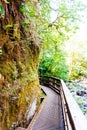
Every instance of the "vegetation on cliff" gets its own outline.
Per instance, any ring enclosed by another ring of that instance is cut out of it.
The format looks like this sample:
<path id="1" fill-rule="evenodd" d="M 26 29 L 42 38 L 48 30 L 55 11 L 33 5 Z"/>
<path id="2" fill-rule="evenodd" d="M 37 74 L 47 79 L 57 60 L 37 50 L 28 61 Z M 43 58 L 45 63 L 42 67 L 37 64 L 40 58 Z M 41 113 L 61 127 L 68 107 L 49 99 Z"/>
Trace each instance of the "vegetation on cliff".
<path id="1" fill-rule="evenodd" d="M 29 121 L 28 114 L 26 113 L 29 108 L 30 105 L 35 99 L 38 104 L 39 102 L 40 91 L 38 75 L 39 55 L 40 49 L 39 40 L 35 24 L 28 14 L 29 13 L 28 9 L 27 12 L 25 6 L 31 2 L 23 1 L 17 1 L 11 0 L 7 1 L 5 0 L 1 0 L 0 3 L 0 128 L 1 130 L 14 129 L 15 126 L 23 126 L 27 122 Z M 33 0 L 32 2 L 33 6 L 35 6 L 35 2 Z"/>

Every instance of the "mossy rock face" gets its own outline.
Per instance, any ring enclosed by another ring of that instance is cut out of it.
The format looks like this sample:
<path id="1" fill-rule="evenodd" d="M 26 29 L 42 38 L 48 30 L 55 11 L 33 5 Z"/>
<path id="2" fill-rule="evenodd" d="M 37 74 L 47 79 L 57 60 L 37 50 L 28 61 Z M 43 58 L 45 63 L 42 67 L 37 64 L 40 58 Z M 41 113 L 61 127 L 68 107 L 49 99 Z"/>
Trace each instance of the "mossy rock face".
<path id="1" fill-rule="evenodd" d="M 1 45 L 2 53 L 0 56 L 0 128 L 4 130 L 9 130 L 11 127 L 11 130 L 13 129 L 12 126 L 23 126 L 26 121 L 26 112 L 33 99 L 37 99 L 38 102 L 39 100 L 40 90 L 38 77 L 38 73 L 39 55 L 39 46 L 36 44 L 31 44 L 31 41 L 28 40 L 24 41 L 16 42 L 18 41 L 11 42 L 10 40 L 6 40 L 9 42 L 6 42 Z"/>
<path id="2" fill-rule="evenodd" d="M 27 13 L 25 13 L 26 9 L 25 9 L 27 1 L 21 0 L 16 1 L 12 0 L 6 1 L 8 0 L 5 0 L 0 2 L 3 13 L 0 14 L 0 130 L 13 130 L 15 126 L 19 126 L 21 127 L 25 124 L 26 120 L 26 112 L 29 107 L 32 103 L 35 98 L 38 104 L 40 92 L 39 84 L 38 75 L 39 53 L 40 51 L 38 34 L 36 28 L 36 24 L 27 15 L 28 11 Z M 23 5 L 23 12 L 20 11 L 21 5 Z M 27 22 L 24 21 L 28 20 L 27 21 Z"/>

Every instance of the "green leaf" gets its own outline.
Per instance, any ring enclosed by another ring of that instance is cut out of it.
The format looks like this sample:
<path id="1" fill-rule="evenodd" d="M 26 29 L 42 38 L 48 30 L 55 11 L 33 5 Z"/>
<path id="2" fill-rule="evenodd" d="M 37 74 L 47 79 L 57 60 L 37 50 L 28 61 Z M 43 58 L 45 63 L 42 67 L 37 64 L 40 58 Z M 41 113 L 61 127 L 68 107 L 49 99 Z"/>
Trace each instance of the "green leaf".
<path id="1" fill-rule="evenodd" d="M 9 25 L 5 25 L 3 28 L 6 30 L 8 28 L 13 27 L 13 25 L 11 24 L 7 24 Z"/>
<path id="2" fill-rule="evenodd" d="M 3 16 L 5 12 L 4 13 L 4 9 L 1 3 L 0 4 L 0 15 Z"/>
<path id="3" fill-rule="evenodd" d="M 22 14 L 25 10 L 24 5 L 21 5 L 19 9 L 19 10 Z"/>

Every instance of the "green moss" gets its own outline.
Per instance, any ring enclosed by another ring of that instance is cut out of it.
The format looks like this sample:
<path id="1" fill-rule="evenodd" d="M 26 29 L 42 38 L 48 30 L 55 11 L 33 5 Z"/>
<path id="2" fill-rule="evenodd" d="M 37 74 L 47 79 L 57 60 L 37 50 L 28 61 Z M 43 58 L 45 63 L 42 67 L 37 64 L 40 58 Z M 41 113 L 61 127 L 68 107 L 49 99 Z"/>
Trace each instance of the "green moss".
<path id="1" fill-rule="evenodd" d="M 8 82 L 12 82 L 13 80 L 17 78 L 17 72 L 15 64 L 11 61 L 4 61 L 4 63 L 1 63 L 0 66 L 0 73 L 5 77 Z"/>
<path id="2" fill-rule="evenodd" d="M 29 106 L 29 104 L 31 104 L 33 98 L 37 98 L 38 103 L 39 103 L 40 95 L 40 90 L 38 77 L 38 73 L 39 55 L 39 51 L 34 51 L 30 46 L 30 45 L 24 43 L 24 41 L 17 44 L 13 44 L 9 43 L 9 47 L 3 49 L 3 47 L 2 46 L 3 51 L 5 49 L 7 50 L 3 52 L 0 64 L 0 76 L 1 74 L 0 83 L 0 93 L 1 97 L 0 102 L 2 109 L 1 111 L 0 109 L 0 121 L 3 125 L 2 128 L 9 130 L 13 122 L 18 122 L 18 124 L 22 126 L 24 123 L 26 119 L 26 118 L 25 114 Z M 35 49 L 36 48 L 33 44 L 33 48 Z"/>

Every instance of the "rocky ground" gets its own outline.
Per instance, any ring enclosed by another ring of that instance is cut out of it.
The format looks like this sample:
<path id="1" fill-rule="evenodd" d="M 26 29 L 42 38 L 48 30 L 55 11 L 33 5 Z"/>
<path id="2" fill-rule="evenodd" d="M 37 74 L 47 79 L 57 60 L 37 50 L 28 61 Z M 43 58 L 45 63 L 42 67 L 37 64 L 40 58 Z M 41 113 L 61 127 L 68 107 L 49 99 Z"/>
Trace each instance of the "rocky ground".
<path id="1" fill-rule="evenodd" d="M 87 119 L 87 78 L 83 78 L 81 79 L 72 81 L 68 81 L 66 84 L 68 87 L 73 96 L 80 107 L 83 113 L 86 117 Z"/>

